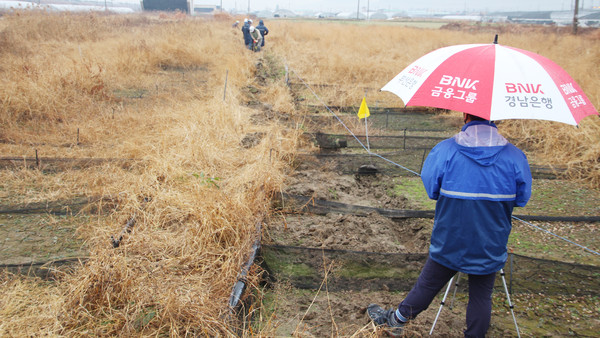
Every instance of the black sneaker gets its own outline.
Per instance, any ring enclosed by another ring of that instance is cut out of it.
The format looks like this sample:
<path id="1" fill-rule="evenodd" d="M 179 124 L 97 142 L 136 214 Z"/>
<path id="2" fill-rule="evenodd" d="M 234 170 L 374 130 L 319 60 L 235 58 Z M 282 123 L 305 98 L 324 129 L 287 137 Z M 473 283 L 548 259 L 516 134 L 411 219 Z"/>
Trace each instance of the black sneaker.
<path id="1" fill-rule="evenodd" d="M 384 330 L 392 336 L 401 336 L 404 324 L 404 323 L 397 320 L 394 313 L 395 309 L 386 310 L 382 308 L 376 304 L 370 304 L 367 308 L 367 313 L 370 319 L 378 326 L 382 326 Z"/>

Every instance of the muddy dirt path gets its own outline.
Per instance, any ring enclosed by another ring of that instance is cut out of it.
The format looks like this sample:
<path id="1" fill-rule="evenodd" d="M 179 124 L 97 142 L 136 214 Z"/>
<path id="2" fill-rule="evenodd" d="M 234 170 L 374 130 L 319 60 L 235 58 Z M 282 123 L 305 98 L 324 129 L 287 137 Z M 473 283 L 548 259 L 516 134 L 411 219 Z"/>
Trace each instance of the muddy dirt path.
<path id="1" fill-rule="evenodd" d="M 270 282 L 262 291 L 260 318 L 252 317 L 254 329 L 276 336 L 378 336 L 382 334 L 368 320 L 365 312 L 368 304 L 375 303 L 394 308 L 413 285 L 426 258 L 433 218 L 389 218 L 376 211 L 356 213 L 350 211 L 361 207 L 382 210 L 431 210 L 435 205 L 421 195 L 419 178 L 398 170 L 389 171 L 389 164 L 375 161 L 369 156 L 351 158 L 337 155 L 360 153 L 360 149 L 339 147 L 341 138 L 327 139 L 330 144 L 325 148 L 317 148 L 319 135 L 340 134 L 339 127 L 324 115 L 312 122 L 303 118 L 307 146 L 298 152 L 305 155 L 298 157 L 295 170 L 288 179 L 281 197 L 274 203 L 277 211 L 267 221 L 263 230 L 262 266 Z M 597 331 L 600 323 L 589 320 L 596 310 L 590 297 L 566 298 L 562 296 L 553 297 L 552 304 L 572 305 L 577 309 L 567 315 L 569 325 L 551 324 L 564 316 L 564 311 L 540 304 L 547 300 L 545 295 L 516 294 L 517 317 L 522 326 L 521 333 L 526 336 L 547 335 L 561 335 L 571 331 L 585 334 Z M 434 337 L 460 337 L 465 326 L 466 290 L 463 286 L 447 303 L 434 330 Z M 397 115 L 401 129 L 387 133 L 402 135 L 413 124 L 425 138 L 424 128 L 436 128 L 430 135 L 438 138 L 451 129 L 456 131 L 460 121 L 440 119 L 433 115 L 409 113 Z M 495 286 L 491 325 L 488 333 L 489 337 L 517 336 L 500 277 Z M 394 159 L 418 172 L 429 143 L 424 146 L 422 137 L 417 144 L 407 145 L 403 138 L 395 146 Z M 430 307 L 406 327 L 404 336 L 419 337 L 428 335 L 444 294 L 440 294 Z M 255 123 L 277 122 L 290 125 L 294 118 L 257 105 L 257 113 L 253 119 Z M 531 209 L 534 214 L 543 214 L 549 210 L 542 201 Z M 375 167 L 371 175 L 357 175 L 364 166 Z M 328 203 L 346 205 L 346 209 L 335 208 L 327 209 Z M 314 204 L 320 204 L 320 213 L 311 211 Z M 535 309 L 544 307 L 545 311 L 539 314 Z M 392 125 L 387 116 L 384 126 Z M 593 206 L 589 210 L 596 214 L 597 208 Z M 301 203 L 293 197 L 304 197 Z"/>
<path id="2" fill-rule="evenodd" d="M 368 303 L 378 303 L 389 307 L 396 306 L 417 277 L 427 251 L 433 220 L 416 218 L 393 220 L 376 212 L 360 215 L 343 213 L 333 210 L 320 215 L 307 212 L 305 206 L 284 198 L 279 213 L 275 214 L 265 226 L 263 241 L 263 255 L 267 267 L 273 275 L 273 288 L 266 291 L 264 308 L 272 309 L 270 325 L 277 335 L 288 336 L 296 334 L 302 336 L 368 336 L 380 334 L 370 323 L 365 314 Z M 420 205 L 409 197 L 398 193 L 393 189 L 406 178 L 401 176 L 345 174 L 336 169 L 329 158 L 304 158 L 287 181 L 283 193 L 287 195 L 309 197 L 315 200 L 382 209 L 416 209 Z M 461 336 L 464 314 L 459 310 L 445 311 L 436 328 L 436 334 L 443 336 Z M 430 329 L 437 306 L 433 306 L 405 330 L 410 335 L 420 336 Z M 318 249 L 333 250 L 326 255 L 319 253 Z M 300 152 L 314 152 L 316 148 L 306 148 Z M 269 246 L 276 246 L 278 251 L 269 251 Z M 364 165 L 373 165 L 367 158 Z M 379 257 L 368 253 L 382 253 Z M 311 131 L 329 131 L 324 128 Z M 392 258 L 388 254 L 399 254 Z M 301 248 L 315 248 L 310 251 Z"/>
<path id="3" fill-rule="evenodd" d="M 285 336 L 296 334 L 303 336 L 350 336 L 354 334 L 365 336 L 382 333 L 375 330 L 366 316 L 366 308 L 369 303 L 377 303 L 391 307 L 396 306 L 417 277 L 427 251 L 433 220 L 412 218 L 395 221 L 376 212 L 363 215 L 346 214 L 333 211 L 322 215 L 302 213 L 302 205 L 289 206 L 279 215 L 274 216 L 266 226 L 264 245 L 286 246 L 338 250 L 335 255 L 320 255 L 318 250 L 310 252 L 300 249 L 290 252 L 266 255 L 267 262 L 276 272 L 277 281 L 267 297 L 274 310 L 277 335 Z M 323 167 L 314 167 L 305 163 L 289 178 L 284 193 L 293 195 L 310 196 L 315 199 L 382 209 L 410 209 L 416 207 L 408 197 L 394 196 L 391 192 L 395 184 L 384 175 L 366 176 L 344 175 Z M 445 311 L 435 331 L 438 336 L 461 336 L 464 319 L 464 310 Z M 432 306 L 406 329 L 407 334 L 419 336 L 430 330 L 438 306 Z M 410 254 L 422 254 L 413 260 L 399 260 L 386 254 Z M 387 255 L 375 256 L 366 253 L 384 253 Z M 326 280 L 328 284 L 326 289 L 321 283 Z M 367 260 L 366 267 L 359 263 Z M 389 275 L 389 279 L 381 280 L 385 275 Z"/>

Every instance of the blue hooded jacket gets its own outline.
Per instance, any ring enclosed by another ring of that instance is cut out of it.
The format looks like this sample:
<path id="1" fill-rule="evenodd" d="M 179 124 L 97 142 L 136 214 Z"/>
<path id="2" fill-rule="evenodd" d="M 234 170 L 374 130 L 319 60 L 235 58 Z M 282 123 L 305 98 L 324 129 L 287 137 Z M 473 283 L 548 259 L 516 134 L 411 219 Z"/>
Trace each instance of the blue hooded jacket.
<path id="1" fill-rule="evenodd" d="M 460 133 L 451 138 L 441 142 L 433 148 L 425 161 L 421 175 L 422 180 L 429 197 L 437 201 L 429 254 L 431 259 L 451 269 L 470 274 L 482 275 L 496 272 L 503 267 L 507 258 L 506 246 L 512 225 L 511 220 L 513 206 L 525 206 L 531 195 L 532 178 L 528 162 L 523 152 L 509 142 L 497 132 L 497 128 L 493 123 L 485 121 L 473 121 L 465 125 Z"/>
<path id="2" fill-rule="evenodd" d="M 252 37 L 250 36 L 249 27 L 250 29 L 250 24 L 249 22 L 245 22 L 241 29 L 243 33 L 244 44 L 246 45 L 250 45 L 252 42 Z"/>

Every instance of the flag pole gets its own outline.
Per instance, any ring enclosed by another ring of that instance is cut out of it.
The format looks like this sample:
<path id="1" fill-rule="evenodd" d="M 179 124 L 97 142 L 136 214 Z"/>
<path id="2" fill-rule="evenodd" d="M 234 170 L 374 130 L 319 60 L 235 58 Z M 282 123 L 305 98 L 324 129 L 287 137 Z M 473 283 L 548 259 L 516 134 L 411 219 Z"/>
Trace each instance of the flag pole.
<path id="1" fill-rule="evenodd" d="M 370 152 L 370 147 L 368 135 L 368 122 L 367 124 L 368 115 L 366 115 L 365 118 L 365 126 L 366 136 L 367 148 L 369 154 Z M 365 92 L 365 98 L 366 100 L 367 93 L 366 89 Z M 366 103 L 365 104 L 366 106 Z"/>
<path id="2" fill-rule="evenodd" d="M 368 136 L 368 123 L 367 119 L 370 114 L 369 111 L 368 107 L 366 103 L 366 92 L 365 90 L 365 95 L 363 98 L 357 114 L 359 118 L 360 119 L 364 118 L 365 120 L 366 141 L 367 145 L 367 151 L 370 155 L 370 148 Z"/>
<path id="3" fill-rule="evenodd" d="M 368 117 L 365 117 L 365 125 L 366 135 L 367 149 L 370 154 L 370 149 L 368 133 L 368 126 L 367 121 Z"/>

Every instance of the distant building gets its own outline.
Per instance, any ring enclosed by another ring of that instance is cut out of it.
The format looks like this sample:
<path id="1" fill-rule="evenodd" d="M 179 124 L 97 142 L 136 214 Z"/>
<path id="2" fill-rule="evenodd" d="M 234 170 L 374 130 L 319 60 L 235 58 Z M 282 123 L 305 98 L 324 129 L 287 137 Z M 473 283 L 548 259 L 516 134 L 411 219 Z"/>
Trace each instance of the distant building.
<path id="1" fill-rule="evenodd" d="M 335 18 L 337 13 L 331 12 L 318 12 L 313 15 L 313 17 L 318 18 Z"/>
<path id="2" fill-rule="evenodd" d="M 408 13 L 404 11 L 400 11 L 402 12 L 396 12 L 391 15 L 391 18 L 397 19 L 396 18 L 400 19 L 404 18 L 408 18 L 410 17 Z"/>
<path id="3" fill-rule="evenodd" d="M 262 10 L 262 11 L 255 12 L 253 13 L 256 17 L 261 18 L 272 18 L 274 17 L 274 13 L 271 11 L 266 10 Z"/>
<path id="4" fill-rule="evenodd" d="M 191 15 L 211 15 L 215 13 L 216 11 L 220 10 L 219 6 L 213 5 L 203 5 L 194 3 L 193 6 L 193 14 Z"/>
<path id="5" fill-rule="evenodd" d="M 591 27 L 600 27 L 600 11 L 595 11 L 595 12 L 585 15 L 579 17 L 579 22 L 583 25 Z"/>
<path id="6" fill-rule="evenodd" d="M 277 9 L 273 14 L 274 17 L 279 18 L 291 18 L 299 16 L 294 12 L 290 10 L 282 9 Z"/>
<path id="7" fill-rule="evenodd" d="M 193 0 L 142 0 L 142 10 L 147 11 L 179 11 L 187 13 L 191 13 L 190 8 L 194 8 Z"/>
<path id="8" fill-rule="evenodd" d="M 552 11 L 537 11 L 535 12 L 516 12 L 508 15 L 508 21 L 516 23 L 527 24 L 553 24 L 556 22 L 552 18 Z"/>
<path id="9" fill-rule="evenodd" d="M 110 4 L 100 5 L 92 5 L 75 2 L 68 3 L 67 1 L 63 1 L 60 3 L 51 3 L 39 4 L 39 2 L 15 1 L 0 1 L 0 11 L 16 9 L 31 10 L 44 10 L 56 12 L 64 11 L 75 12 L 102 12 L 106 11 L 114 13 L 124 14 L 138 12 L 140 11 L 140 6 L 134 3 L 129 3 L 111 2 Z"/>
<path id="10" fill-rule="evenodd" d="M 371 20 L 386 20 L 389 18 L 387 14 L 381 11 L 377 11 L 379 12 L 371 13 L 370 13 L 368 18 Z"/>
<path id="11" fill-rule="evenodd" d="M 483 17 L 479 15 L 446 15 L 441 17 L 441 19 L 446 20 L 465 21 L 483 21 Z"/>
<path id="12" fill-rule="evenodd" d="M 565 26 L 572 25 L 573 21 L 573 11 L 523 11 L 521 12 L 504 12 L 490 13 L 485 17 L 483 21 L 494 22 L 499 22 L 506 21 L 521 24 L 539 24 Z M 598 26 L 600 23 L 600 11 L 581 10 L 578 17 L 580 25 L 585 26 Z"/>
<path id="13" fill-rule="evenodd" d="M 366 19 L 366 15 L 364 13 L 360 12 L 359 13 L 355 12 L 342 12 L 337 15 L 337 18 L 342 19 Z"/>
<path id="14" fill-rule="evenodd" d="M 193 15 L 212 15 L 216 11 L 220 10 L 220 6 L 212 5 L 208 5 L 200 4 L 201 0 L 142 0 L 143 11 L 179 11 Z"/>

